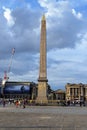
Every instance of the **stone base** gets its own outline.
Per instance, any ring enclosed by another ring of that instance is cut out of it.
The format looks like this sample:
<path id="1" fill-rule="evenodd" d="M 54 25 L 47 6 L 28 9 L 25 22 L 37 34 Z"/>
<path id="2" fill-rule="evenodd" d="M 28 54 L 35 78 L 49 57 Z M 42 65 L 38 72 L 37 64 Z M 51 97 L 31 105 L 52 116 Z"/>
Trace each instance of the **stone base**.
<path id="1" fill-rule="evenodd" d="M 38 95 L 36 101 L 36 103 L 45 104 L 43 103 L 48 103 L 47 96 L 47 82 L 38 82 Z"/>
<path id="2" fill-rule="evenodd" d="M 48 101 L 46 97 L 37 97 L 36 101 L 35 102 L 39 104 L 48 104 Z"/>

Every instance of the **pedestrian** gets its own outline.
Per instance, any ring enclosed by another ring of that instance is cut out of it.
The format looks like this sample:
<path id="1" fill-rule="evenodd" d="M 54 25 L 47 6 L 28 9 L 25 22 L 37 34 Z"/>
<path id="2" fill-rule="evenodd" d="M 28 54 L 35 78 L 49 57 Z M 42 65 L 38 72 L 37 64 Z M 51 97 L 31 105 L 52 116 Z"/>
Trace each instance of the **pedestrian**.
<path id="1" fill-rule="evenodd" d="M 23 104 L 23 108 L 27 107 L 26 106 L 26 101 L 24 99 Z"/>
<path id="2" fill-rule="evenodd" d="M 19 103 L 17 99 L 16 104 L 16 108 L 18 108 Z"/>
<path id="3" fill-rule="evenodd" d="M 21 106 L 21 101 L 20 100 L 18 101 L 20 108 Z"/>
<path id="4" fill-rule="evenodd" d="M 82 107 L 82 101 L 80 101 L 80 107 Z"/>
<path id="5" fill-rule="evenodd" d="M 3 101 L 3 107 L 5 107 L 5 103 L 6 103 L 4 98 Z"/>

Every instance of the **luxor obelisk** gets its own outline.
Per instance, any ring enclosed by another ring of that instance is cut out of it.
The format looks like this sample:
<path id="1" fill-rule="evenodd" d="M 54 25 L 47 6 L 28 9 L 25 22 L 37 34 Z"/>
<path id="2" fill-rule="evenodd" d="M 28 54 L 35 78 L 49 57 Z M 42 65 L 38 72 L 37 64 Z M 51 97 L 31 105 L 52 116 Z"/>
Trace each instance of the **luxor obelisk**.
<path id="1" fill-rule="evenodd" d="M 46 58 L 47 60 L 46 56 L 46 52 L 47 54 L 46 49 L 46 20 L 45 15 L 42 16 L 41 25 L 41 31 L 40 46 L 40 68 L 39 72 L 38 85 L 38 91 L 37 100 L 35 100 L 39 103 L 47 103 L 47 81 L 48 83 L 47 76 L 47 65 Z"/>

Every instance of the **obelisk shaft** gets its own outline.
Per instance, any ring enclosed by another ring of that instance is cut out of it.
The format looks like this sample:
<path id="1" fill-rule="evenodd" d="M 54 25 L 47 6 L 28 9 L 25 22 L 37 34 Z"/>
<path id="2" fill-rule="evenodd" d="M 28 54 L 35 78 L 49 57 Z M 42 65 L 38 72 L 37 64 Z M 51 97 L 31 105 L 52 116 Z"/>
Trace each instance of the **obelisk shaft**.
<path id="1" fill-rule="evenodd" d="M 38 93 L 36 102 L 39 103 L 47 103 L 47 80 L 48 82 L 47 77 L 47 67 L 46 63 L 47 65 L 46 56 L 46 20 L 44 14 L 41 21 L 41 32 L 40 47 L 40 67 L 39 71 L 38 86 Z"/>
<path id="2" fill-rule="evenodd" d="M 41 81 L 46 80 L 47 80 L 47 72 L 46 59 L 46 20 L 44 14 L 41 21 L 41 33 L 40 46 L 40 65 L 39 78 L 38 80 L 43 80 Z"/>

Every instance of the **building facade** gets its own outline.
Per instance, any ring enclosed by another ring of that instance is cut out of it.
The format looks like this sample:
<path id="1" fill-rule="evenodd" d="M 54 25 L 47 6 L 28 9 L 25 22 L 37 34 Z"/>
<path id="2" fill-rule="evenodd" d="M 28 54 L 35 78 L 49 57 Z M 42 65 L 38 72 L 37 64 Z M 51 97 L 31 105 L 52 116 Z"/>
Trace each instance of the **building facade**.
<path id="1" fill-rule="evenodd" d="M 61 100 L 61 101 L 65 100 L 65 91 L 60 89 L 59 89 L 55 91 L 54 90 L 56 100 Z"/>
<path id="2" fill-rule="evenodd" d="M 66 89 L 66 101 L 72 101 L 70 102 L 77 101 L 75 102 L 84 101 L 82 102 L 87 101 L 87 84 L 81 84 L 83 83 L 77 84 L 73 84 L 67 83 L 65 87 Z"/>

